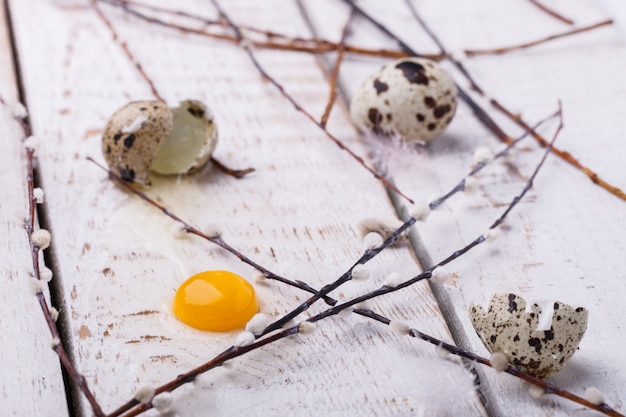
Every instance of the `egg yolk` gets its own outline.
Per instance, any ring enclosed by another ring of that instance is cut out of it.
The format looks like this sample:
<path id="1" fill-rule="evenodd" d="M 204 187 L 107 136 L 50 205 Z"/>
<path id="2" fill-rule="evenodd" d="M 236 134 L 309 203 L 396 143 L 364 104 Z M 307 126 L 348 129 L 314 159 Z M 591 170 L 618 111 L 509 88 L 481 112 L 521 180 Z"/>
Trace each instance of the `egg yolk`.
<path id="1" fill-rule="evenodd" d="M 177 289 L 173 303 L 173 313 L 181 321 L 190 326 L 201 330 L 216 331 L 228 331 L 243 327 L 259 309 L 258 302 L 253 287 L 242 277 L 231 272 L 218 270 L 200 272 L 187 280 Z"/>

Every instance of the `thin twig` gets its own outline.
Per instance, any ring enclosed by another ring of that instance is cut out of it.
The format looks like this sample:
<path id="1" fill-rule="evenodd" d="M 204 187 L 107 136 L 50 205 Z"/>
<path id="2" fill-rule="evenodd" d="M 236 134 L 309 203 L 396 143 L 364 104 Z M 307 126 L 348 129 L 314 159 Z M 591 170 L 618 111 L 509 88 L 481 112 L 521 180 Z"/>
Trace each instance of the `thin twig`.
<path id="1" fill-rule="evenodd" d="M 516 368 L 512 365 L 508 365 L 504 372 L 543 389 L 545 393 L 556 395 L 588 408 L 598 411 L 610 417 L 625 417 L 607 404 L 596 404 L 544 380 L 523 372 Z M 421 332 L 414 328 L 410 328 L 407 334 L 412 337 L 420 339 L 439 347 L 454 355 L 461 357 L 486 366 L 493 367 L 489 360 L 474 353 L 445 342 L 427 334 Z M 390 319 L 371 310 L 359 309 L 354 308 L 353 312 L 357 314 L 371 319 L 387 325 L 391 323 Z"/>
<path id="2" fill-rule="evenodd" d="M 351 12 L 343 28 L 339 43 L 335 64 L 330 74 L 329 89 L 329 96 L 326 107 L 323 114 L 320 119 L 320 126 L 325 129 L 329 117 L 337 96 L 337 84 L 339 72 L 344 56 L 344 45 L 349 32 L 349 27 L 353 19 L 355 13 Z"/>
<path id="3" fill-rule="evenodd" d="M 98 6 L 97 2 L 93 2 L 92 6 L 99 17 L 108 28 L 114 41 L 118 43 L 129 60 L 136 68 L 139 73 L 149 86 L 152 94 L 159 101 L 165 102 L 164 98 L 158 92 L 153 82 L 144 70 L 142 66 L 134 56 L 128 47 L 125 41 L 122 41 L 111 23 Z"/>
<path id="4" fill-rule="evenodd" d="M 465 90 L 457 84 L 457 88 L 459 96 L 472 110 L 480 122 L 482 123 L 503 142 L 508 143 L 512 140 L 498 125 L 481 106 L 477 104 Z M 396 41 L 401 49 L 412 56 L 419 57 L 424 57 L 424 55 L 420 54 L 400 38 L 384 25 L 364 10 L 355 4 L 353 0 L 341 0 L 349 5 L 355 10 L 365 19 L 387 36 Z"/>
<path id="5" fill-rule="evenodd" d="M 242 355 L 250 351 L 288 336 L 298 333 L 299 324 L 288 328 L 282 329 L 284 325 L 309 308 L 316 301 L 350 280 L 353 269 L 358 265 L 364 264 L 392 244 L 410 227 L 417 221 L 411 217 L 391 234 L 380 247 L 373 249 L 367 249 L 358 261 L 347 271 L 332 283 L 323 287 L 310 298 L 275 322 L 267 326 L 255 342 L 245 347 L 231 346 L 204 364 L 157 388 L 155 393 L 169 392 L 185 384 L 190 382 L 203 373 L 221 365 L 226 361 Z M 483 234 L 471 242 L 453 253 L 432 267 L 394 287 L 385 285 L 373 291 L 327 309 L 305 320 L 313 323 L 335 315 L 362 302 L 405 288 L 423 280 L 431 278 L 434 270 L 447 264 L 459 258 L 487 239 Z M 518 196 L 514 198 L 501 215 L 488 229 L 493 229 L 499 226 L 532 186 L 534 180 L 550 151 L 551 143 L 544 153 L 531 176 Z M 136 416 L 151 408 L 151 403 L 138 405 L 137 400 L 130 400 L 108 417 L 131 417 Z M 551 142 L 555 141 L 562 127 L 562 116 L 559 108 L 560 123 Z M 269 336 L 262 338 L 267 334 L 275 331 Z"/>
<path id="6" fill-rule="evenodd" d="M 288 38 L 290 37 L 270 32 L 275 35 L 271 39 L 282 39 L 283 42 L 250 40 L 253 47 L 298 52 L 317 53 L 333 52 L 339 50 L 339 44 L 328 40 L 320 39 Z M 192 28 L 171 22 L 166 22 L 158 18 L 147 15 L 129 6 L 131 2 L 116 0 L 98 0 L 99 2 L 120 8 L 128 14 L 145 21 L 156 25 L 183 32 L 226 41 L 233 43 L 238 43 L 237 37 L 227 34 L 208 32 L 204 30 Z M 357 55 L 374 56 L 390 58 L 400 58 L 410 56 L 407 52 L 382 49 L 372 49 L 351 45 L 344 45 L 344 51 Z M 430 59 L 438 61 L 446 58 L 439 54 L 424 55 Z M 163 9 L 162 11 L 176 15 L 180 12 Z M 249 27 L 245 27 L 250 31 L 261 32 L 260 30 Z M 224 25 L 223 21 L 220 26 Z"/>
<path id="7" fill-rule="evenodd" d="M 568 152 L 555 147 L 551 150 L 557 155 L 570 164 L 583 172 L 591 181 L 622 200 L 626 201 L 626 193 L 618 187 L 612 185 L 603 179 L 595 172 L 580 162 Z M 495 99 L 490 99 L 490 103 L 496 108 L 532 135 L 541 146 L 546 146 L 547 142 L 546 139 L 530 128 L 528 124 L 519 116 L 514 114 L 507 109 Z"/>
<path id="8" fill-rule="evenodd" d="M 463 51 L 465 55 L 470 56 L 487 55 L 500 54 L 532 47 L 555 40 L 581 33 L 587 32 L 595 29 L 613 24 L 613 20 L 609 19 L 597 23 L 571 30 L 548 36 L 537 40 L 504 47 L 484 49 L 466 49 Z"/>
<path id="9" fill-rule="evenodd" d="M 209 235 L 201 231 L 184 220 L 175 214 L 165 206 L 160 204 L 143 192 L 136 189 L 120 177 L 92 158 L 87 156 L 87 159 L 103 170 L 108 173 L 109 177 L 117 183 L 146 202 L 159 210 L 168 217 L 182 225 L 182 228 L 185 233 L 192 234 L 219 246 L 237 257 L 242 262 L 252 267 L 263 274 L 265 278 L 282 282 L 288 285 L 310 292 L 315 293 L 311 287 L 300 284 L 296 281 L 292 281 L 288 279 L 276 274 L 252 260 L 226 242 L 220 235 Z M 337 301 L 330 297 L 323 297 L 326 303 L 333 306 Z"/>
<path id="10" fill-rule="evenodd" d="M 62 366 L 72 380 L 83 394 L 97 417 L 104 417 L 105 415 L 91 391 L 87 382 L 83 375 L 78 372 L 62 344 L 60 334 L 56 326 L 56 322 L 51 312 L 43 291 L 39 290 L 35 294 L 53 341 L 52 348 L 59 358 Z M 37 199 L 34 193 L 34 157 L 35 149 L 31 147 L 26 146 L 26 170 L 28 205 L 28 216 L 24 226 L 26 232 L 28 237 L 33 271 L 32 274 L 35 279 L 41 282 L 40 248 L 33 242 L 32 235 L 35 230 L 36 210 Z M 24 118 L 17 118 L 16 120 L 21 128 L 23 136 L 22 141 L 26 140 L 32 133 L 30 126 Z M 6 105 L 4 99 L 0 96 L 0 103 Z"/>
<path id="11" fill-rule="evenodd" d="M 620 199 L 626 201 L 626 193 L 619 188 L 612 185 L 604 180 L 595 172 L 582 164 L 568 152 L 562 150 L 553 146 L 552 151 L 557 155 L 572 165 L 586 174 L 593 182 Z M 490 98 L 489 101 L 491 105 L 503 114 L 516 123 L 526 131 L 531 133 L 535 140 L 543 146 L 547 145 L 548 141 L 536 132 L 532 130 L 528 124 L 519 116 L 514 114 L 494 99 Z M 406 0 L 408 5 L 416 19 L 433 40 L 439 47 L 443 53 L 447 55 L 445 48 L 427 24 L 419 15 L 412 2 Z M 457 60 L 451 57 L 450 60 L 461 72 L 469 81 L 473 90 L 482 95 L 487 96 L 484 92 L 477 84 L 463 65 Z M 508 144 L 511 139 L 505 139 L 502 140 Z M 352 0 L 343 0 L 347 2 Z M 495 134 L 500 137 L 498 133 Z"/>
<path id="12" fill-rule="evenodd" d="M 555 18 L 560 21 L 569 25 L 573 25 L 575 23 L 573 20 L 566 17 L 552 9 L 548 7 L 539 1 L 537 0 L 527 0 L 541 10 L 547 14 Z"/>
<path id="13" fill-rule="evenodd" d="M 474 168 L 465 176 L 447 193 L 442 196 L 431 201 L 428 206 L 431 211 L 436 209 L 455 194 L 461 191 L 464 191 L 466 187 L 466 182 L 468 178 L 472 177 L 479 172 L 489 164 L 502 157 L 508 154 L 512 148 L 525 138 L 531 134 L 528 130 L 519 137 L 510 143 L 503 149 L 494 155 L 490 160 L 478 162 Z M 532 128 L 532 131 L 534 131 L 547 121 L 555 117 L 560 116 L 560 109 L 554 113 L 536 123 Z"/>
<path id="14" fill-rule="evenodd" d="M 324 132 L 326 136 L 330 139 L 342 150 L 346 152 L 377 179 L 388 188 L 411 203 L 415 202 L 402 192 L 393 184 L 373 168 L 366 164 L 363 158 L 355 153 L 335 136 L 329 132 L 287 92 L 281 84 L 269 74 L 259 62 L 243 35 L 240 29 L 230 18 L 224 11 L 216 0 L 210 0 L 223 19 L 229 23 L 237 38 L 241 47 L 247 54 L 251 61 L 262 77 L 271 83 L 280 92 L 283 97 L 293 105 L 295 109 L 304 115 Z"/>

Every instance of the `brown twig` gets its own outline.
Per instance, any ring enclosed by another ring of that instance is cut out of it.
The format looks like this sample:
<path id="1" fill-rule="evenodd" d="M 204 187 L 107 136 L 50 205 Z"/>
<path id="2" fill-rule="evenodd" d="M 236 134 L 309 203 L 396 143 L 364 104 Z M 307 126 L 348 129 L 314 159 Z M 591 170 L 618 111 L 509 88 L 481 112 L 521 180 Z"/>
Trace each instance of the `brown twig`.
<path id="1" fill-rule="evenodd" d="M 216 235 L 209 235 L 201 231 L 176 215 L 164 205 L 160 204 L 143 192 L 136 189 L 120 177 L 92 158 L 87 156 L 87 160 L 93 163 L 104 171 L 108 173 L 109 177 L 124 188 L 159 210 L 168 217 L 182 225 L 182 228 L 185 233 L 192 234 L 219 246 L 237 257 L 242 262 L 252 267 L 263 274 L 265 278 L 282 282 L 288 285 L 310 292 L 315 293 L 310 287 L 288 279 L 276 274 L 252 260 L 223 240 L 222 236 Z M 334 305 L 337 301 L 330 297 L 323 297 L 326 302 L 330 305 Z"/>
<path id="2" fill-rule="evenodd" d="M 329 97 L 323 114 L 320 119 L 320 126 L 324 129 L 326 129 L 326 125 L 337 96 L 337 84 L 339 72 L 343 59 L 345 50 L 344 45 L 349 32 L 349 27 L 355 14 L 351 12 L 343 28 L 339 43 L 335 64 L 330 74 L 329 89 Z"/>
<path id="3" fill-rule="evenodd" d="M 56 326 L 56 322 L 51 312 L 43 291 L 38 290 L 35 294 L 53 341 L 52 348 L 59 358 L 62 366 L 72 380 L 83 394 L 97 417 L 104 417 L 105 415 L 91 391 L 87 382 L 83 375 L 76 369 L 61 342 L 60 334 Z M 28 237 L 33 271 L 32 274 L 37 281 L 42 282 L 41 275 L 40 255 L 41 249 L 33 242 L 32 235 L 35 230 L 36 212 L 37 199 L 34 193 L 35 184 L 34 173 L 34 159 L 35 149 L 25 145 L 26 153 L 26 170 L 28 205 L 28 216 L 24 226 L 26 232 Z M 21 128 L 23 136 L 21 141 L 25 141 L 32 133 L 29 124 L 22 118 L 16 118 L 17 121 Z M 0 96 L 0 103 L 6 105 L 4 99 Z"/>
<path id="4" fill-rule="evenodd" d="M 92 6 L 96 13 L 110 31 L 114 41 L 118 43 L 129 60 L 136 68 L 139 73 L 149 86 L 152 94 L 159 101 L 165 102 L 164 98 L 158 92 L 153 82 L 144 70 L 142 66 L 134 56 L 128 47 L 127 43 L 120 38 L 112 24 L 98 6 L 97 2 L 93 2 Z"/>
<path id="5" fill-rule="evenodd" d="M 594 410 L 611 417 L 625 417 L 607 404 L 596 404 L 585 399 L 546 381 L 523 372 L 511 365 L 508 365 L 504 372 L 543 389 L 545 393 L 556 395 L 588 408 Z M 486 366 L 493 367 L 489 360 L 476 354 L 445 342 L 434 337 L 421 332 L 414 328 L 410 328 L 407 334 L 412 337 L 420 339 L 439 347 L 454 355 L 461 357 Z M 353 312 L 381 323 L 388 325 L 392 322 L 390 319 L 371 310 L 359 309 L 353 309 Z"/>
<path id="6" fill-rule="evenodd" d="M 203 373 L 221 365 L 226 361 L 242 355 L 250 351 L 288 336 L 298 333 L 300 325 L 282 329 L 287 323 L 309 308 L 312 304 L 350 280 L 353 269 L 358 265 L 363 265 L 394 243 L 410 227 L 416 222 L 416 218 L 410 217 L 384 241 L 380 247 L 373 249 L 367 249 L 358 261 L 354 263 L 352 267 L 332 283 L 323 287 L 307 300 L 293 310 L 265 328 L 263 332 L 257 336 L 257 341 L 245 347 L 231 346 L 204 364 L 157 388 L 155 393 L 169 392 L 185 384 L 190 382 Z M 447 264 L 461 257 L 475 247 L 486 241 L 486 237 L 481 235 L 468 244 L 453 253 L 435 265 L 419 274 L 393 287 L 385 285 L 375 290 L 345 302 L 329 308 L 309 318 L 307 322 L 313 323 L 335 315 L 362 302 L 403 289 L 426 279 L 430 279 L 434 270 Z M 489 229 L 497 228 L 530 189 L 536 176 L 543 165 L 550 151 L 550 147 L 557 137 L 563 125 L 560 109 L 559 116 L 560 123 L 551 142 L 520 194 L 514 197 L 503 213 L 492 224 Z M 136 416 L 151 408 L 151 403 L 138 405 L 138 401 L 130 400 L 108 417 L 131 417 Z M 262 337 L 275 331 L 279 331 L 264 338 Z"/>
<path id="7" fill-rule="evenodd" d="M 252 46 L 259 48 L 311 53 L 318 53 L 333 52 L 339 50 L 339 44 L 327 40 L 319 39 L 289 38 L 271 31 L 272 39 L 278 38 L 283 40 L 283 42 L 251 40 Z M 208 32 L 204 30 L 192 28 L 171 22 L 166 22 L 158 18 L 147 15 L 129 6 L 135 3 L 117 0 L 98 0 L 99 2 L 120 8 L 128 14 L 145 21 L 153 24 L 182 32 L 231 42 L 232 43 L 238 43 L 237 38 L 228 34 Z M 351 45 L 343 45 L 344 52 L 360 55 L 384 57 L 389 58 L 400 58 L 409 56 L 407 52 L 382 49 L 372 49 Z M 439 61 L 440 60 L 446 58 L 440 54 L 430 54 L 425 56 L 433 60 Z M 163 12 L 168 12 L 175 15 L 184 12 L 170 11 L 166 9 L 162 9 Z M 250 27 L 246 27 L 248 31 L 263 32 Z M 220 26 L 224 25 L 223 21 Z"/>
<path id="8" fill-rule="evenodd" d="M 555 40 L 581 33 L 587 32 L 595 29 L 613 24 L 613 20 L 609 19 L 597 23 L 571 30 L 548 36 L 537 40 L 504 47 L 484 49 L 465 49 L 463 52 L 469 57 L 473 56 L 484 55 L 500 54 L 532 47 Z"/>
<path id="9" fill-rule="evenodd" d="M 560 21 L 569 25 L 573 25 L 575 22 L 552 9 L 548 7 L 539 1 L 537 0 L 528 0 L 529 2 L 547 14 L 555 18 Z"/>
<path id="10" fill-rule="evenodd" d="M 295 109 L 307 117 L 313 123 L 321 129 L 329 139 L 335 143 L 340 149 L 346 152 L 377 179 L 388 188 L 411 203 L 415 203 L 407 195 L 403 193 L 393 184 L 373 168 L 366 164 L 363 158 L 355 153 L 335 136 L 329 132 L 287 92 L 281 84 L 267 72 L 259 62 L 244 38 L 240 29 L 230 18 L 224 11 L 216 0 L 210 0 L 223 19 L 229 23 L 237 38 L 241 47 L 247 54 L 251 61 L 262 77 L 270 82 L 280 92 L 283 97 L 293 105 Z"/>
<path id="11" fill-rule="evenodd" d="M 574 157 L 570 153 L 559 148 L 553 147 L 551 151 L 570 164 L 583 172 L 591 181 L 622 200 L 626 201 L 626 193 L 621 189 L 610 184 L 604 180 L 595 172 L 581 163 Z M 543 137 L 529 127 L 529 125 L 519 116 L 514 114 L 508 110 L 495 99 L 490 99 L 490 103 L 496 108 L 532 135 L 541 146 L 546 146 L 547 142 Z"/>
<path id="12" fill-rule="evenodd" d="M 457 88 L 459 96 L 472 110 L 480 122 L 484 125 L 503 142 L 510 143 L 512 140 L 497 124 L 480 105 L 477 104 L 466 91 L 457 84 Z M 345 3 L 349 5 L 374 26 L 389 37 L 397 42 L 401 49 L 412 56 L 421 57 L 425 57 L 416 51 L 384 25 L 364 10 L 355 4 L 353 0 L 341 0 Z"/>
<path id="13" fill-rule="evenodd" d="M 552 151 L 557 155 L 572 165 L 586 174 L 593 182 L 620 199 L 626 201 L 626 194 L 621 189 L 610 184 L 601 178 L 592 170 L 582 164 L 568 152 L 562 150 L 553 146 Z M 497 101 L 493 99 L 489 99 L 491 105 L 503 114 L 516 123 L 526 131 L 531 133 L 535 140 L 543 146 L 547 145 L 548 141 L 536 132 L 535 133 L 525 121 L 519 116 L 514 114 Z M 447 54 L 446 50 L 435 34 L 432 32 L 424 20 L 420 18 L 418 12 L 411 2 L 407 0 L 407 3 L 416 19 L 421 24 L 432 39 L 440 48 L 444 54 Z M 450 61 L 459 69 L 472 85 L 473 90 L 484 96 L 485 94 L 462 64 L 454 58 L 450 58 Z M 501 138 L 505 143 L 510 143 L 510 138 L 506 139 Z M 495 134 L 500 137 L 500 133 Z M 352 0 L 343 0 L 347 2 Z"/>

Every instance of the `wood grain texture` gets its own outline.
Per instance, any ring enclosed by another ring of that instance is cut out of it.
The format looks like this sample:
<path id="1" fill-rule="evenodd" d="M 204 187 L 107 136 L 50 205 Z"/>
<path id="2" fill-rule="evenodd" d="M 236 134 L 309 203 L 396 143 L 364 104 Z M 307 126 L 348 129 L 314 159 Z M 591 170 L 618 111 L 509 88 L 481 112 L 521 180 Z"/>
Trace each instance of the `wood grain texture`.
<path id="1" fill-rule="evenodd" d="M 590 322 L 580 350 L 562 372 L 551 379 L 556 383 L 581 395 L 588 386 L 598 387 L 618 410 L 623 410 L 626 362 L 620 348 L 624 335 L 621 319 L 626 313 L 623 304 L 626 238 L 624 234 L 625 203 L 592 184 L 587 177 L 552 155 L 532 190 L 506 222 L 503 232 L 494 244 L 486 244 L 449 267 L 455 278 L 438 289 L 443 295 L 441 308 L 459 323 L 458 337 L 476 352 L 486 352 L 469 323 L 467 309 L 471 302 L 487 304 L 491 293 L 516 292 L 531 300 L 558 300 L 590 309 Z M 616 29 L 611 27 L 509 55 L 465 60 L 464 64 L 489 94 L 533 122 L 554 111 L 559 98 L 563 103 L 566 127 L 556 144 L 574 155 L 604 178 L 622 189 L 626 188 L 622 154 L 626 151 L 622 137 L 626 125 L 621 115 L 626 48 Z M 432 214 L 426 223 L 418 225 L 418 257 L 426 264 L 437 261 L 483 232 L 523 186 L 542 152 L 529 139 L 503 163 L 498 163 L 478 176 L 480 187 L 476 195 L 461 195 Z M 513 44 L 558 32 L 563 26 L 523 2 L 482 1 L 467 3 L 452 1 L 419 1 L 419 10 L 450 51 Z M 433 194 L 441 195 L 451 188 L 473 166 L 472 153 L 479 145 L 499 150 L 502 146 L 474 118 L 466 106 L 461 106 L 449 130 L 429 146 L 415 150 L 411 160 L 396 151 L 387 162 L 391 166 L 395 182 L 413 197 L 426 199 Z M 586 411 L 550 398 L 535 400 L 526 395 L 526 386 L 508 376 L 486 372 L 489 408 L 495 415 L 588 415 Z M 405 8 L 388 8 L 388 3 L 359 2 L 420 52 L 437 51 Z M 304 2 L 320 36 L 338 39 L 338 24 L 344 17 L 335 14 L 332 25 L 327 18 L 335 1 Z M 359 85 L 359 80 L 379 68 L 382 62 L 351 59 L 343 66 L 343 85 L 349 97 Z M 580 25 L 608 18 L 593 2 L 554 2 Z M 382 36 L 363 35 L 366 22 L 358 22 L 350 41 L 381 47 L 394 45 Z M 521 132 L 493 111 L 489 111 L 511 136 Z M 551 137 L 554 127 L 541 130 L 545 137 Z M 462 87 L 468 84 L 450 67 Z M 488 104 L 479 97 L 475 98 L 488 109 Z"/>
<path id="2" fill-rule="evenodd" d="M 59 416 L 68 415 L 64 385 L 58 360 L 50 345 L 52 340 L 35 296 L 31 289 L 32 267 L 28 238 L 24 229 L 24 221 L 28 214 L 25 153 L 21 142 L 22 134 L 18 124 L 14 120 L 8 106 L 0 105 L 0 136 L 3 142 L 3 150 L 0 154 L 0 165 L 2 169 L 2 197 L 0 201 L 0 251 L 2 259 L 0 266 L 0 291 L 4 299 L 0 307 L 0 344 L 2 351 L 0 366 L 0 394 L 3 416 L 27 416 L 46 415 L 52 411 Z M 0 2 L 0 95 L 9 106 L 19 101 L 13 65 L 13 52 L 10 42 L 4 2 Z"/>
<path id="3" fill-rule="evenodd" d="M 100 134 L 107 117 L 129 100 L 150 99 L 150 91 L 91 8 L 63 8 L 45 0 L 11 2 L 22 74 L 35 132 L 43 138 L 40 162 L 49 224 L 55 238 L 53 258 L 70 325 L 69 339 L 77 363 L 105 411 L 129 399 L 140 385 L 158 385 L 204 362 L 234 342 L 235 334 L 210 334 L 189 329 L 173 318 L 168 305 L 177 286 L 191 274 L 208 269 L 227 269 L 253 280 L 255 272 L 223 251 L 197 239 L 174 239 L 172 221 L 107 180 L 104 173 L 84 159 L 89 155 L 100 160 Z M 306 281 L 317 288 L 336 279 L 360 256 L 362 248 L 356 225 L 365 216 L 393 217 L 395 212 L 382 186 L 281 97 L 274 87 L 262 80 L 244 53 L 236 46 L 147 25 L 104 6 L 104 11 L 163 95 L 170 103 L 189 98 L 201 99 L 212 107 L 221 133 L 215 156 L 231 166 L 256 167 L 256 173 L 239 181 L 212 170 L 187 178 L 155 178 L 150 195 L 199 227 L 219 223 L 226 241 L 276 273 Z M 225 415 L 353 415 L 355 410 L 368 415 L 403 415 L 430 411 L 433 386 L 460 385 L 454 404 L 470 415 L 484 414 L 471 388 L 466 391 L 468 374 L 462 367 L 436 358 L 432 349 L 356 316 L 322 321 L 316 334 L 282 341 L 235 361 L 234 370 L 218 369 L 174 394 L 176 411 L 184 416 Z M 322 115 L 328 86 L 313 56 L 258 50 L 259 61 L 315 116 Z M 392 318 L 409 320 L 414 326 L 443 339 L 451 341 L 445 322 L 427 284 L 417 286 L 373 302 L 373 307 Z M 223 2 L 236 21 L 295 35 L 310 35 L 295 3 L 275 0 L 272 9 L 254 1 Z M 349 283 L 333 295 L 343 300 L 379 286 L 392 270 L 408 277 L 421 270 L 407 243 L 386 251 L 371 263 L 371 281 Z M 304 293 L 274 284 L 256 286 L 264 312 L 277 318 L 305 299 Z M 344 113 L 337 111 L 330 126 L 334 133 L 363 156 L 367 152 Z M 206 2 L 189 0 L 176 5 L 189 11 L 214 16 Z M 307 315 L 322 309 L 317 304 Z"/>

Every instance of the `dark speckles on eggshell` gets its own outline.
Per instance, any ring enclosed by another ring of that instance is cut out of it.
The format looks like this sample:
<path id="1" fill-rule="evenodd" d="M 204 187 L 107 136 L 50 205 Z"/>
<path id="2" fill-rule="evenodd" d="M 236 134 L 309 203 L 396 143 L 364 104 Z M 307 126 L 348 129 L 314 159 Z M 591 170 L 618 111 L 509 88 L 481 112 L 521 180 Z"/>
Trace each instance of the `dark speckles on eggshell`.
<path id="1" fill-rule="evenodd" d="M 131 133 L 131 134 L 127 136 L 124 140 L 124 147 L 128 149 L 132 148 L 133 145 L 135 141 L 136 137 L 135 135 Z"/>
<path id="2" fill-rule="evenodd" d="M 441 105 L 436 107 L 433 111 L 434 116 L 438 119 L 442 118 L 444 116 L 453 109 L 451 107 L 449 104 L 444 104 L 446 105 Z"/>
<path id="3" fill-rule="evenodd" d="M 425 97 L 424 98 L 424 104 L 429 108 L 433 108 L 437 106 L 437 103 L 435 99 L 431 96 L 427 96 Z"/>
<path id="4" fill-rule="evenodd" d="M 424 122 L 425 118 L 424 114 L 418 113 L 417 112 L 416 117 L 419 122 Z"/>
<path id="5" fill-rule="evenodd" d="M 377 95 L 379 95 L 389 89 L 389 85 L 387 83 L 380 81 L 378 78 L 374 80 L 373 85 L 377 93 Z"/>
<path id="6" fill-rule="evenodd" d="M 477 333 L 490 352 L 501 352 L 505 354 L 509 362 L 526 372 L 540 378 L 545 378 L 559 371 L 567 362 L 576 350 L 586 330 L 588 313 L 584 308 L 574 308 L 559 302 L 555 309 L 559 314 L 553 313 L 550 330 L 537 330 L 541 309 L 536 303 L 528 308 L 525 300 L 519 296 L 512 294 L 497 294 L 493 296 L 487 310 L 479 305 L 470 305 L 470 318 Z"/>
<path id="7" fill-rule="evenodd" d="M 404 61 L 404 62 L 397 63 L 395 67 L 403 72 L 404 77 L 411 83 L 427 85 L 429 84 L 429 80 L 424 66 L 416 62 Z"/>
<path id="8" fill-rule="evenodd" d="M 380 124 L 383 119 L 383 117 L 381 113 L 375 108 L 370 108 L 368 112 L 368 118 L 370 122 L 371 122 L 374 129 L 377 130 L 377 128 Z"/>
<path id="9" fill-rule="evenodd" d="M 432 131 L 436 129 L 437 125 L 438 124 L 433 123 L 429 123 L 427 126 L 427 129 L 430 131 Z"/>

